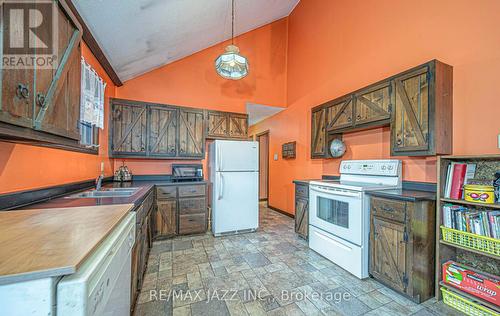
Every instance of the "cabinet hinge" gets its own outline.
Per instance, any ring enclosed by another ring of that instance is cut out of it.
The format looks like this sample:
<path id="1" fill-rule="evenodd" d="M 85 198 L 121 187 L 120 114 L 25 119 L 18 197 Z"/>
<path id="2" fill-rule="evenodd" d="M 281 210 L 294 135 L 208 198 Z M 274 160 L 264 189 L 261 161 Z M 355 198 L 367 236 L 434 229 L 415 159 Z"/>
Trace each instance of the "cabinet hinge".
<path id="1" fill-rule="evenodd" d="M 403 283 L 405 286 L 405 287 L 407 286 L 409 281 L 408 278 L 407 274 L 405 272 L 403 275 Z"/>
<path id="2" fill-rule="evenodd" d="M 403 234 L 403 241 L 406 243 L 408 243 L 409 235 L 408 237 L 408 232 L 405 230 Z"/>

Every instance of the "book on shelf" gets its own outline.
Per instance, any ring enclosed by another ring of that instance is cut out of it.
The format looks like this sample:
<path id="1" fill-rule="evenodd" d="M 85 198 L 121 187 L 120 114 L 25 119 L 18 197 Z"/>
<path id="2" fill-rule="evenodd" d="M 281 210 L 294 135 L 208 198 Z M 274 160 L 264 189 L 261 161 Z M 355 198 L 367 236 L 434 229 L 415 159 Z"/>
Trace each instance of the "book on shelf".
<path id="1" fill-rule="evenodd" d="M 443 205 L 443 214 L 442 222 L 445 227 L 497 239 L 500 239 L 500 211 L 483 211 L 458 205 L 448 204 Z"/>
<path id="2" fill-rule="evenodd" d="M 452 162 L 448 167 L 447 171 L 446 180 L 444 188 L 444 198 L 461 199 L 464 197 L 464 193 L 463 186 L 469 183 L 470 180 L 474 178 L 476 170 L 476 163 L 460 163 Z"/>

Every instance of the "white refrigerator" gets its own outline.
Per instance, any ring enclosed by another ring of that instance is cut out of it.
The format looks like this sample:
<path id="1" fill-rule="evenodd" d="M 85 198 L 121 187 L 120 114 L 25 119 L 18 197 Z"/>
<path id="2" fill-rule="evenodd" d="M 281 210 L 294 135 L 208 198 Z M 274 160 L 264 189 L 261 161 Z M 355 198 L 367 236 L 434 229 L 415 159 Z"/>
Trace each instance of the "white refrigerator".
<path id="1" fill-rule="evenodd" d="M 258 142 L 252 141 L 240 141 L 216 140 L 209 146 L 210 156 L 210 180 L 212 184 L 212 233 L 216 236 L 220 236 L 225 234 L 255 231 L 258 227 L 259 215 L 258 187 L 259 179 L 259 161 Z"/>

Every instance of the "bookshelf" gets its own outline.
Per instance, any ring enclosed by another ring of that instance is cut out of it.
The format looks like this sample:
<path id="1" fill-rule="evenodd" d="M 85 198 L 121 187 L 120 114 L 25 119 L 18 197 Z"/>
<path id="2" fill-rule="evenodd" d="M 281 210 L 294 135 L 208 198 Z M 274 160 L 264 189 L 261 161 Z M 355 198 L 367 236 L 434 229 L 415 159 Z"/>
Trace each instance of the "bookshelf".
<path id="1" fill-rule="evenodd" d="M 500 314 L 500 308 L 497 306 L 453 287 L 449 286 L 442 282 L 442 264 L 449 260 L 471 267 L 476 271 L 487 275 L 500 276 L 500 240 L 446 228 L 442 229 L 443 222 L 442 209 L 443 205 L 450 204 L 464 206 L 487 212 L 500 210 L 500 204 L 485 204 L 454 199 L 444 198 L 448 166 L 452 163 L 476 163 L 475 179 L 493 179 L 495 172 L 500 170 L 500 155 L 479 155 L 477 156 L 442 156 L 438 158 L 437 173 L 438 177 L 437 186 L 436 235 L 436 296 L 438 300 L 444 299 L 440 288 L 444 288 L 445 298 L 445 303 L 450 300 L 458 306 L 468 305 L 472 309 L 481 310 L 486 315 L 496 315 Z M 465 312 L 470 315 L 476 312 Z"/>

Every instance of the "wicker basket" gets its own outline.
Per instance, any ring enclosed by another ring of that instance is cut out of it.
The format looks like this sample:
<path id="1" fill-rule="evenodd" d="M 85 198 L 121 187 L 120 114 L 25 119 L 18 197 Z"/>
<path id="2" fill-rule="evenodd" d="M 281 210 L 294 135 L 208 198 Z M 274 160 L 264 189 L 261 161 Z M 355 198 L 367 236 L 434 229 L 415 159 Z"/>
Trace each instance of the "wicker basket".
<path id="1" fill-rule="evenodd" d="M 441 226 L 442 233 L 442 237 L 443 241 L 470 249 L 472 249 L 492 255 L 500 257 L 500 239 L 497 239 L 479 235 L 461 231 Z"/>
<path id="2" fill-rule="evenodd" d="M 500 314 L 492 310 L 478 304 L 462 296 L 450 291 L 443 287 L 441 287 L 441 290 L 444 303 L 468 315 L 475 316 L 500 316 Z"/>

